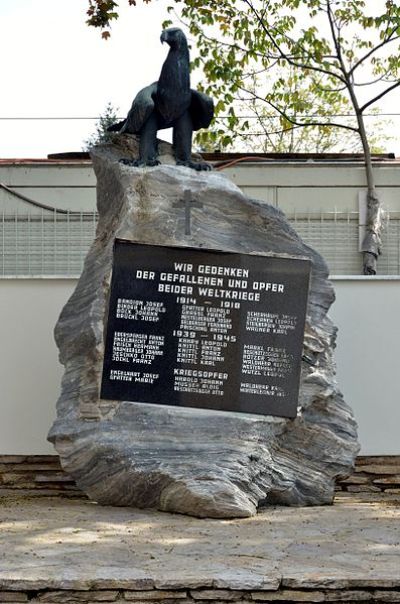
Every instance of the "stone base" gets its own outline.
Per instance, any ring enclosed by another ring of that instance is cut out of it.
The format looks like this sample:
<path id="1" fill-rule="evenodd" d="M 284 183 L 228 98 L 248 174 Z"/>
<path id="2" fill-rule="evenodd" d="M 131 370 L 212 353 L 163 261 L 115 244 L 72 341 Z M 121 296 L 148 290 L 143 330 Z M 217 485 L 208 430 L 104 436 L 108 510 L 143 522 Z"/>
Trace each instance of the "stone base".
<path id="1" fill-rule="evenodd" d="M 59 498 L 29 499 L 17 496 L 0 498 L 0 604 L 4 602 L 130 602 L 154 604 L 200 604 L 268 602 L 400 602 L 400 499 L 382 499 L 369 503 L 364 496 L 340 496 L 334 506 L 299 509 L 276 507 L 244 520 L 208 521 L 152 511 L 98 506 L 90 502 Z"/>
<path id="2" fill-rule="evenodd" d="M 128 602 L 135 604 L 229 604 L 233 602 L 245 604 L 284 602 L 292 604 L 301 604 L 305 602 L 339 604 L 355 602 L 359 604 L 373 604 L 396 603 L 400 602 L 400 590 L 388 589 L 353 589 L 307 590 L 280 588 L 275 592 L 250 592 L 212 589 L 200 590 L 152 590 L 148 591 L 122 590 L 91 590 L 87 591 L 69 590 L 52 590 L 0 591 L 0 604 L 13 603 L 25 603 L 36 604 L 40 603 L 55 604 L 87 603 L 120 604 Z"/>
<path id="3" fill-rule="evenodd" d="M 6 493 L 11 494 L 41 497 L 46 496 L 59 496 L 73 498 L 86 498 L 85 494 L 76 485 L 75 481 L 65 473 L 61 466 L 59 455 L 0 455 L 0 496 Z M 335 489 L 336 495 L 346 493 L 375 494 L 379 502 L 382 495 L 394 495 L 400 493 L 400 456 L 360 456 L 356 458 L 355 467 L 355 472 L 346 479 L 340 479 L 336 482 Z"/>

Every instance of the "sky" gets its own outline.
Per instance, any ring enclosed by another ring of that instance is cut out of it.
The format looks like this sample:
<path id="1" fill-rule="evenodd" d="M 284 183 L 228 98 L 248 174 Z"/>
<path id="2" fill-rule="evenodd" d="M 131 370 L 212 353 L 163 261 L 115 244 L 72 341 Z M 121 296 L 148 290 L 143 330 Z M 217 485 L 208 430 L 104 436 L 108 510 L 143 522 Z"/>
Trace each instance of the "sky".
<path id="1" fill-rule="evenodd" d="M 146 6 L 140 1 L 135 9 L 124 0 L 120 2 L 120 19 L 113 25 L 111 39 L 104 41 L 99 31 L 86 25 L 87 0 L 0 0 L 0 55 L 2 59 L 1 72 L 0 118 L 13 118 L 0 121 L 0 157 L 46 157 L 48 153 L 82 150 L 83 141 L 93 132 L 95 120 L 21 120 L 15 118 L 28 117 L 98 117 L 104 110 L 108 102 L 119 108 L 119 114 L 124 116 L 130 108 L 133 98 L 140 88 L 158 79 L 161 66 L 169 49 L 160 43 L 161 23 L 167 17 L 166 8 L 168 3 L 161 0 Z"/>
<path id="2" fill-rule="evenodd" d="M 56 153 L 82 150 L 84 142 L 93 132 L 96 120 L 110 101 L 121 117 L 127 114 L 134 96 L 141 88 L 158 79 L 162 64 L 169 48 L 160 44 L 161 23 L 167 16 L 168 0 L 155 0 L 146 6 L 139 0 L 136 7 L 129 7 L 127 0 L 119 0 L 120 19 L 113 24 L 111 38 L 106 41 L 102 39 L 99 31 L 86 25 L 87 0 L 0 0 L 0 54 L 2 58 L 0 106 L 0 158 L 45 157 L 50 153 Z M 400 116 L 392 118 L 388 131 L 393 138 L 386 149 L 400 156 Z M 381 111 L 400 113 L 400 89 L 379 104 Z M 197 81 L 202 74 L 195 74 L 191 81 Z M 48 118 L 94 118 L 90 119 L 47 119 Z M 23 119 L 19 118 L 47 118 L 43 119 Z M 164 132 L 162 138 L 169 139 Z"/>

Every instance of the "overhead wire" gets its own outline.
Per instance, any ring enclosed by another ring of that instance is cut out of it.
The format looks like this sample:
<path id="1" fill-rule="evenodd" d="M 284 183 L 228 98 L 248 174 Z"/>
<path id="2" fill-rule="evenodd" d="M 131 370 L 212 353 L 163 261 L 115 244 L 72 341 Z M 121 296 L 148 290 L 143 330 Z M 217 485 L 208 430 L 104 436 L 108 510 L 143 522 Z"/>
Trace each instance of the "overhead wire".
<path id="1" fill-rule="evenodd" d="M 48 121 L 65 120 L 69 121 L 74 120 L 99 120 L 101 116 L 21 116 L 0 116 L 0 120 L 5 121 L 19 121 L 17 120 L 26 121 Z M 314 113 L 316 114 L 299 114 L 295 117 L 302 118 L 340 117 L 354 117 L 354 113 L 330 113 L 329 115 Z M 364 113 L 364 117 L 400 117 L 400 112 L 381 112 L 379 113 Z M 252 115 L 242 115 L 236 116 L 240 119 L 260 119 L 256 116 Z M 233 118 L 229 114 L 215 117 L 216 120 L 223 120 Z M 280 116 L 267 116 L 267 119 L 280 119 Z M 125 119 L 126 116 L 119 116 L 115 119 Z"/>
<path id="2" fill-rule="evenodd" d="M 44 210 L 55 212 L 67 215 L 93 215 L 93 212 L 77 211 L 72 211 L 54 207 L 43 203 L 26 196 L 16 191 L 8 186 L 2 182 L 0 182 L 0 189 L 3 189 L 11 195 L 29 204 Z"/>

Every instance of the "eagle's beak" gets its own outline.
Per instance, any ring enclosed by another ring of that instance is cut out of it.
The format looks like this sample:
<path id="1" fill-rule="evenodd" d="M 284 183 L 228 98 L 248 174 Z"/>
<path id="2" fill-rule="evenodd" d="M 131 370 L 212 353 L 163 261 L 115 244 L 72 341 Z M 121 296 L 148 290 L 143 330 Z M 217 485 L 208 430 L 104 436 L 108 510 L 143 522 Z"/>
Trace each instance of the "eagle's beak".
<path id="1" fill-rule="evenodd" d="M 161 44 L 162 43 L 167 42 L 167 39 L 168 35 L 166 31 L 163 31 L 160 37 Z"/>

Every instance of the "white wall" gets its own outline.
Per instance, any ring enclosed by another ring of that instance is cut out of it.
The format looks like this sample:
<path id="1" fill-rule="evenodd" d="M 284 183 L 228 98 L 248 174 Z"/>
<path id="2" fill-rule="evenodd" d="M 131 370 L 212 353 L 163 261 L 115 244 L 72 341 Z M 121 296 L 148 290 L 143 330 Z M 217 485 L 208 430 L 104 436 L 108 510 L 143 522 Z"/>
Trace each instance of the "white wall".
<path id="1" fill-rule="evenodd" d="M 359 426 L 359 436 L 362 447 L 361 453 L 369 455 L 392 454 L 400 455 L 400 438 L 399 434 L 400 420 L 400 324 L 399 320 L 400 304 L 400 279 L 361 277 L 334 281 L 337 297 L 336 301 L 332 307 L 330 315 L 339 328 L 336 358 L 339 385 L 347 401 L 353 407 Z"/>
<path id="2" fill-rule="evenodd" d="M 55 403 L 57 399 L 63 369 L 58 362 L 58 353 L 53 337 L 53 329 L 61 309 L 75 286 L 76 281 L 70 280 L 40 279 L 31 280 L 3 279 L 0 283 L 0 453 L 5 454 L 41 454 L 54 453 L 53 447 L 46 440 L 47 433 L 55 415 Z"/>
<path id="3" fill-rule="evenodd" d="M 287 213 L 304 210 L 358 210 L 358 190 L 365 188 L 365 169 L 361 162 L 348 161 L 332 162 L 305 161 L 301 162 L 279 161 L 274 160 L 266 163 L 239 163 L 222 172 L 243 190 L 245 194 L 277 206 Z M 90 161 L 56 161 L 5 160 L 0 165 L 0 181 L 6 184 L 16 191 L 35 200 L 57 208 L 75 210 L 94 210 L 96 198 L 96 181 L 92 166 Z M 377 186 L 388 211 L 399 211 L 400 165 L 399 160 L 374 162 L 374 170 Z M 4 190 L 0 189 L 0 211 L 15 210 L 17 202 L 19 212 L 35 211 L 33 207 L 22 201 L 18 201 Z"/>
<path id="4" fill-rule="evenodd" d="M 62 369 L 57 360 L 57 351 L 53 338 L 53 328 L 61 309 L 75 286 L 76 280 L 46 279 L 8 279 L 0 282 L 0 454 L 43 454 L 55 452 L 45 438 L 55 415 L 55 404 L 59 391 Z M 337 300 L 332 309 L 331 316 L 339 327 L 337 355 L 338 381 L 347 401 L 352 405 L 358 422 L 363 454 L 400 454 L 400 440 L 399 436 L 400 416 L 399 344 L 400 336 L 398 317 L 400 306 L 400 280 L 361 279 L 335 280 Z"/>
<path id="5" fill-rule="evenodd" d="M 0 181 L 19 193 L 38 202 L 60 209 L 68 209 L 72 211 L 90 211 L 96 208 L 96 181 L 91 162 L 87 161 L 74 162 L 70 161 L 51 162 L 46 160 L 40 161 L 18 160 L 7 163 L 3 160 L 0 166 Z M 33 206 L 19 199 L 18 200 L 4 189 L 0 189 L 0 210 L 5 212 L 17 210 L 22 213 L 38 211 Z"/>
<path id="6" fill-rule="evenodd" d="M 52 333 L 59 312 L 71 293 L 76 281 L 68 279 L 1 279 L 0 284 L 0 453 L 19 454 L 37 454 L 53 452 L 46 440 L 47 431 L 52 422 L 62 371 L 57 361 L 57 353 Z M 340 328 L 337 347 L 338 381 L 347 401 L 352 405 L 359 423 L 362 452 L 366 454 L 400 454 L 400 439 L 397 434 L 400 421 L 399 340 L 400 280 L 363 279 L 351 278 L 351 280 L 335 280 L 337 300 L 330 314 Z M 364 170 L 361 164 L 347 163 L 292 163 L 285 161 L 265 164 L 237 164 L 224 172 L 247 194 L 269 202 L 291 212 L 295 203 L 297 210 L 318 209 L 358 210 L 358 191 L 364 187 Z M 90 162 L 39 162 L 17 161 L 0 164 L 0 180 L 21 193 L 41 202 L 60 208 L 75 210 L 92 210 L 95 206 L 95 177 Z M 396 161 L 376 164 L 374 168 L 378 185 L 388 210 L 399 212 L 400 164 Z M 0 189 L 0 211 L 35 211 L 31 206 Z"/>
<path id="7" fill-rule="evenodd" d="M 305 162 L 275 161 L 267 164 L 240 163 L 223 172 L 247 195 L 267 202 L 280 208 L 287 214 L 306 210 L 329 211 L 335 210 L 358 211 L 358 191 L 365 188 L 365 169 L 362 163 L 348 162 Z M 374 173 L 378 190 L 387 211 L 399 211 L 400 166 L 398 160 L 391 162 L 374 162 Z"/>

